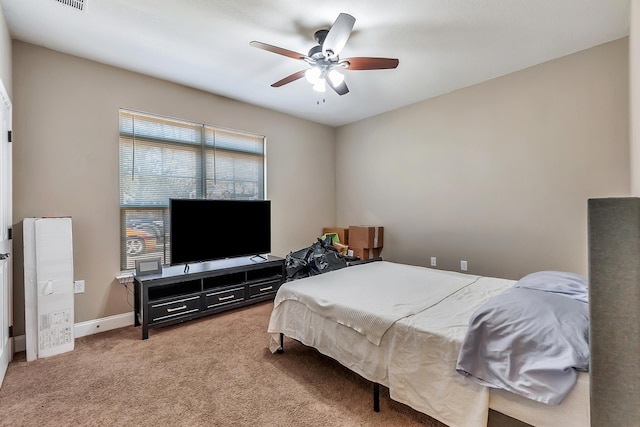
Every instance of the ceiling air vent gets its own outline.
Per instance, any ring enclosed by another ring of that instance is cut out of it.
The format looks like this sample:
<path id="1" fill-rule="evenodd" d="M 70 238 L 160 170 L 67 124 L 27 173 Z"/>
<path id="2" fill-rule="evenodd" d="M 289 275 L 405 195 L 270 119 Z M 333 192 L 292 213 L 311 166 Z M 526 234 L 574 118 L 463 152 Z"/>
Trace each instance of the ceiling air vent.
<path id="1" fill-rule="evenodd" d="M 85 10 L 86 6 L 86 0 L 55 0 L 58 2 L 76 9 L 80 11 L 81 11 Z"/>

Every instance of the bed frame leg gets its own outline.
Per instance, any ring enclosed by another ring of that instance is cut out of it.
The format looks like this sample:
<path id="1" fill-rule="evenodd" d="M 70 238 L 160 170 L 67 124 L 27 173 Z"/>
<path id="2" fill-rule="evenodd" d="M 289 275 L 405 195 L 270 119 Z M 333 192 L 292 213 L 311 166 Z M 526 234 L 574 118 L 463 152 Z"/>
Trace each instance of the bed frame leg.
<path id="1" fill-rule="evenodd" d="M 374 383 L 373 394 L 373 410 L 376 412 L 380 412 L 379 397 L 379 390 L 380 388 L 378 383 Z"/>
<path id="2" fill-rule="evenodd" d="M 282 354 L 284 350 L 284 344 L 283 346 L 284 340 L 284 334 L 282 333 L 280 333 L 280 348 L 279 348 L 275 351 L 279 354 Z"/>

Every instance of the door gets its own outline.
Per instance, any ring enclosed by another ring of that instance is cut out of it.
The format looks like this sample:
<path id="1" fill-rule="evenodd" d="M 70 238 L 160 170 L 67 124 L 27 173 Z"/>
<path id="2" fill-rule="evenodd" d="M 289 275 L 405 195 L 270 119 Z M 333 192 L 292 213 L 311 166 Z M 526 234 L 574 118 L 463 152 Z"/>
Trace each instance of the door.
<path id="1" fill-rule="evenodd" d="M 9 335 L 9 328 L 12 324 L 12 243 L 10 232 L 12 225 L 12 147 L 8 137 L 11 129 L 11 103 L 2 81 L 0 81 L 0 387 L 9 363 L 12 358 L 12 340 Z"/>

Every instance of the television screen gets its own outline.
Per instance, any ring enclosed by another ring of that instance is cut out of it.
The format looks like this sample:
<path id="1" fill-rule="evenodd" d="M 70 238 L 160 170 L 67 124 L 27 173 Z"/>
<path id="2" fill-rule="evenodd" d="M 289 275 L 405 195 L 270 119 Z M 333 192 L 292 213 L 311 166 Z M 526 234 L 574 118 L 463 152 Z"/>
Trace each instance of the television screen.
<path id="1" fill-rule="evenodd" d="M 226 258 L 267 254 L 271 249 L 271 213 L 269 200 L 220 200 L 198 199 L 170 199 L 170 241 L 171 265 L 206 261 Z"/>

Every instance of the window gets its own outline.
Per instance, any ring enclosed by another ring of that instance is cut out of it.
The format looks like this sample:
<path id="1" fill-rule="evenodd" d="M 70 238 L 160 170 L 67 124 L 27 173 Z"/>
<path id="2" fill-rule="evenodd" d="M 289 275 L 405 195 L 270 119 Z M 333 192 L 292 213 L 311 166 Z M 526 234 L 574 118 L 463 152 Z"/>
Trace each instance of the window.
<path id="1" fill-rule="evenodd" d="M 262 200 L 265 196 L 265 137 L 206 125 L 124 110 L 120 110 L 119 118 L 121 245 L 121 268 L 125 270 L 135 268 L 135 260 L 161 257 L 163 264 L 170 264 L 169 237 L 169 198 L 190 198 Z M 195 229 L 202 224 L 194 224 Z"/>

